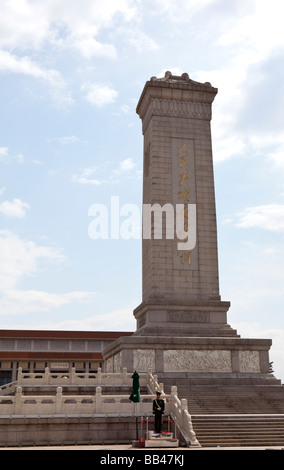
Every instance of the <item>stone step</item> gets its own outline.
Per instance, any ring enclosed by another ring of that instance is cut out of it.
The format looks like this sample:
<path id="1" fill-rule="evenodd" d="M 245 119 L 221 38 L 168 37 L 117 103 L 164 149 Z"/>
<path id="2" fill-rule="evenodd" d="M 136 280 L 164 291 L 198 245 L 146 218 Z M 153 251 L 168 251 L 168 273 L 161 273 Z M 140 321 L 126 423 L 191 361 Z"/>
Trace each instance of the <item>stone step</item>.
<path id="1" fill-rule="evenodd" d="M 218 414 L 214 415 L 210 414 L 192 414 L 192 417 L 197 421 L 204 421 L 220 423 L 225 422 L 227 423 L 231 421 L 238 422 L 263 422 L 265 423 L 274 421 L 275 422 L 283 422 L 284 418 L 284 414 L 271 414 L 273 415 L 267 414 Z"/>
<path id="2" fill-rule="evenodd" d="M 250 429 L 255 430 L 256 428 L 259 430 L 270 430 L 283 431 L 284 427 L 284 423 L 278 424 L 279 423 L 274 423 L 269 426 L 264 423 L 241 423 L 235 424 L 231 422 L 226 425 L 222 425 L 214 423 L 198 423 L 193 419 L 192 419 L 195 429 L 202 430 L 202 429 L 207 430 L 211 429 L 213 431 L 219 430 L 221 433 L 224 429 L 226 430 L 230 429 L 234 431 L 241 430 L 245 428 L 248 432 Z"/>
<path id="3" fill-rule="evenodd" d="M 284 445 L 284 415 L 196 415 L 192 415 L 193 428 L 200 445 L 204 447 L 229 446 L 259 446 Z"/>
<path id="4" fill-rule="evenodd" d="M 196 434 L 201 435 L 210 434 L 212 436 L 219 435 L 224 435 L 225 432 L 227 436 L 228 435 L 241 435 L 239 434 L 246 435 L 252 434 L 257 435 L 255 434 L 261 435 L 265 434 L 274 435 L 280 435 L 284 436 L 284 432 L 283 428 L 281 429 L 268 429 L 262 428 L 264 429 L 254 428 L 252 427 L 244 429 L 245 428 L 233 429 L 232 427 L 229 429 L 223 428 L 225 429 L 208 428 L 204 428 L 194 427 L 194 430 Z"/>
<path id="5" fill-rule="evenodd" d="M 244 424 L 241 424 L 241 423 L 237 426 L 230 424 L 230 427 L 223 426 L 214 425 L 211 423 L 207 425 L 203 424 L 202 425 L 198 424 L 198 425 L 193 421 L 194 425 L 194 429 L 199 431 L 200 432 L 204 431 L 207 432 L 223 432 L 224 430 L 234 432 L 244 432 Z M 269 426 L 254 424 L 250 424 L 245 423 L 245 431 L 248 432 L 252 431 L 254 432 L 256 430 L 260 432 L 266 431 L 273 432 L 283 432 L 284 430 L 284 425 L 278 426 L 280 425 Z"/>
<path id="6" fill-rule="evenodd" d="M 226 386 L 222 387 L 210 386 L 190 386 L 186 387 L 183 385 L 178 387 L 178 393 L 179 397 L 187 399 L 189 412 L 192 414 L 203 413 L 219 414 L 220 413 L 264 413 L 269 414 L 284 413 L 284 388 L 282 385 L 269 385 L 233 386 Z"/>
<path id="7" fill-rule="evenodd" d="M 257 440 L 250 440 L 244 439 L 246 440 L 242 440 L 212 441 L 206 441 L 200 442 L 202 448 L 203 447 L 261 447 L 265 446 L 269 447 L 274 446 L 283 446 L 283 439 L 276 440 L 270 441 L 272 440 L 265 440 L 261 441 Z"/>
<path id="8" fill-rule="evenodd" d="M 260 434 L 248 435 L 245 433 L 241 433 L 243 434 L 237 434 L 233 435 L 231 434 L 227 434 L 226 436 L 218 434 L 213 436 L 208 434 L 200 435 L 199 438 L 199 442 L 203 442 L 204 440 L 209 441 L 209 440 L 216 441 L 220 441 L 220 438 L 222 441 L 231 440 L 240 440 L 244 439 L 249 440 L 259 440 L 257 441 L 263 440 L 270 441 L 278 439 L 282 439 L 282 443 L 283 441 L 283 434 L 275 434 L 271 436 L 266 434 Z"/>

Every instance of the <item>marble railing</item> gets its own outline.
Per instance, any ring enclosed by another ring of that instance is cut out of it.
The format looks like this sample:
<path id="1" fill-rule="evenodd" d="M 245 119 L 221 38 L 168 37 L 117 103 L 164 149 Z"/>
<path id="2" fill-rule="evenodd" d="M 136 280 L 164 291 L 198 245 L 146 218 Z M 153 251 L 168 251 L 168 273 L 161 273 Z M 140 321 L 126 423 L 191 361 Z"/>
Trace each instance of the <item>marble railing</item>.
<path id="1" fill-rule="evenodd" d="M 112 395 L 103 393 L 103 385 L 114 385 L 123 384 L 132 385 L 132 373 L 128 373 L 125 368 L 122 373 L 102 373 L 99 369 L 97 374 L 77 374 L 73 369 L 71 374 L 51 373 L 47 370 L 42 374 L 25 374 L 19 369 L 18 381 L 5 388 L 11 391 L 14 386 L 14 394 L 0 396 L 0 416 L 22 415 L 26 416 L 59 415 L 95 415 L 99 414 L 116 416 L 152 416 L 152 403 L 157 390 L 161 392 L 161 396 L 165 401 L 165 415 L 172 417 L 180 431 L 187 445 L 195 446 L 199 445 L 192 427 L 191 417 L 187 407 L 187 400 L 178 398 L 177 387 L 171 386 L 171 394 L 165 394 L 163 384 L 159 383 L 156 375 L 153 375 L 151 369 L 146 373 L 140 373 L 140 383 L 148 386 L 149 394 L 140 394 L 140 402 L 134 403 L 129 399 L 129 395 L 121 394 Z M 42 395 L 24 395 L 22 385 L 47 385 L 61 383 L 61 386 L 56 386 L 56 394 Z M 90 384 L 96 385 L 95 393 L 91 394 L 77 395 L 63 394 L 62 385 L 68 384 L 73 385 L 78 383 L 83 385 Z"/>

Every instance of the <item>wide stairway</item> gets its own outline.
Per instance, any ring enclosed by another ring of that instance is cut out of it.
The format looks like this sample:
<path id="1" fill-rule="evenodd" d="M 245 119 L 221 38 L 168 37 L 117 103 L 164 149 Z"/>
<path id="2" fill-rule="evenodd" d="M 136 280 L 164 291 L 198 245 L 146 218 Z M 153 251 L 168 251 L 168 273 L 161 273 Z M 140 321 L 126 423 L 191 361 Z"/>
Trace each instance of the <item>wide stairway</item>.
<path id="1" fill-rule="evenodd" d="M 199 414 L 251 414 L 255 413 L 260 414 L 280 414 L 284 413 L 284 385 L 253 385 L 221 386 L 203 385 L 190 387 L 182 386 L 178 386 L 178 393 L 180 397 L 188 399 L 188 409 L 192 415 Z"/>
<path id="2" fill-rule="evenodd" d="M 284 385 L 253 385 L 239 386 L 193 386 L 189 387 L 183 386 L 178 387 L 179 396 L 188 400 L 188 410 L 192 417 L 193 427 L 197 438 L 202 447 L 267 446 L 284 446 Z"/>
<path id="3" fill-rule="evenodd" d="M 284 446 L 284 415 L 255 415 L 192 415 L 192 420 L 194 431 L 199 442 L 202 447 L 237 447 L 280 446 Z"/>

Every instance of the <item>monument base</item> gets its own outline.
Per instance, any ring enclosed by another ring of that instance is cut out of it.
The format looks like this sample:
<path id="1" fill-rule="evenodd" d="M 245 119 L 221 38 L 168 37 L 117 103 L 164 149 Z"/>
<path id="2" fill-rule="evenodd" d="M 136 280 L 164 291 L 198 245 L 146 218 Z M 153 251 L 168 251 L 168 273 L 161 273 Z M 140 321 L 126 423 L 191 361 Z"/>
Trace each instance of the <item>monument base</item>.
<path id="1" fill-rule="evenodd" d="M 191 336 L 220 337 L 231 336 L 238 337 L 236 330 L 232 329 L 227 323 L 227 312 L 230 306 L 230 302 L 214 300 L 202 301 L 203 300 L 179 301 L 173 302 L 164 301 L 154 302 L 143 302 L 133 311 L 137 322 L 137 329 L 134 334 L 137 336 L 164 336 L 191 337 Z"/>
<path id="2" fill-rule="evenodd" d="M 120 372 L 124 366 L 129 371 L 146 372 L 150 369 L 158 375 L 159 381 L 163 382 L 164 378 L 176 385 L 183 382 L 196 384 L 207 383 L 224 384 L 239 383 L 246 384 L 268 382 L 275 380 L 270 372 L 269 361 L 269 351 L 271 344 L 271 340 L 263 339 L 249 339 L 222 337 L 186 337 L 146 336 L 133 335 L 129 337 L 122 337 L 118 339 L 103 351 L 105 372 Z"/>

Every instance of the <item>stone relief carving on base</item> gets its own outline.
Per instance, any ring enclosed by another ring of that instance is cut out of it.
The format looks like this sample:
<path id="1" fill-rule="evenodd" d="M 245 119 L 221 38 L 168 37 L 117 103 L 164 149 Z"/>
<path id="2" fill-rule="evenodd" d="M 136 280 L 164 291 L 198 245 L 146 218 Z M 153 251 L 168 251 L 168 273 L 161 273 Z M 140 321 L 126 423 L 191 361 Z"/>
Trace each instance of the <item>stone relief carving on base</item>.
<path id="1" fill-rule="evenodd" d="M 240 372 L 260 372 L 260 367 L 259 352 L 257 351 L 240 351 L 239 354 Z"/>
<path id="2" fill-rule="evenodd" d="M 113 361 L 113 371 L 114 373 L 122 371 L 121 370 L 121 352 L 119 353 L 115 355 L 114 354 Z"/>
<path id="3" fill-rule="evenodd" d="M 113 357 L 112 357 L 108 359 L 107 358 L 106 365 L 106 372 L 109 373 L 113 373 Z"/>
<path id="4" fill-rule="evenodd" d="M 194 350 L 166 350 L 164 353 L 164 372 L 184 372 L 188 371 L 193 372 L 232 372 L 231 359 L 231 352 L 224 350 L 200 350 L 202 351 Z"/>
<path id="5" fill-rule="evenodd" d="M 133 369 L 141 372 L 147 372 L 149 368 L 155 370 L 155 350 L 149 349 L 137 349 L 133 351 Z"/>

